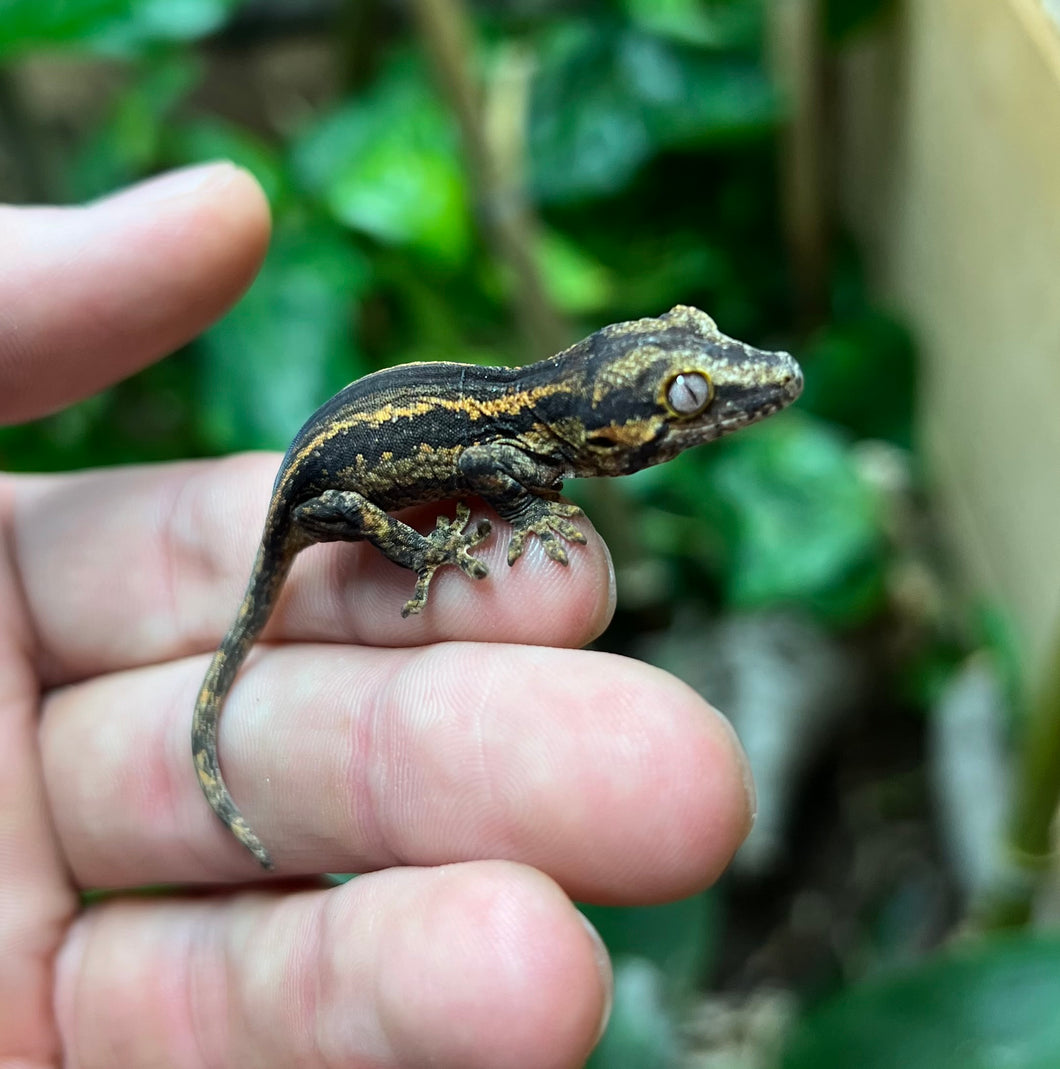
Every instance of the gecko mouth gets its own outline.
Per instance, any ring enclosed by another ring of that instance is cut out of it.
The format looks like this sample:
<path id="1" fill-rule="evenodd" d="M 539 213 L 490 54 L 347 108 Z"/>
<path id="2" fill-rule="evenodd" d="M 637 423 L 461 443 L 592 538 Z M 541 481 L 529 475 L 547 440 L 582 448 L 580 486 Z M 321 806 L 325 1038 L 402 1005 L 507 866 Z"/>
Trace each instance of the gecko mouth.
<path id="1" fill-rule="evenodd" d="M 724 402 L 726 409 L 718 420 L 719 427 L 724 433 L 760 420 L 787 407 L 800 396 L 804 384 L 801 368 L 788 353 L 778 353 L 773 354 L 778 365 L 774 373 L 765 381 L 751 385 L 739 385 L 732 388 L 731 393 L 724 387 L 720 388 L 718 400 Z"/>

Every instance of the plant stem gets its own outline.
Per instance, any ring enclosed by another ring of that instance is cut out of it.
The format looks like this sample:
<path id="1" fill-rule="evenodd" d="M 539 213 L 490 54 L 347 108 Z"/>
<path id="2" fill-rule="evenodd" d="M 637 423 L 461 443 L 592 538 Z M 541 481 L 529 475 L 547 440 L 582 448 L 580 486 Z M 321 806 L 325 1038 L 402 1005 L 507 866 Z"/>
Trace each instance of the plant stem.
<path id="1" fill-rule="evenodd" d="M 480 227 L 499 264 L 508 276 L 513 311 L 530 354 L 537 359 L 569 345 L 570 332 L 548 295 L 535 256 L 537 226 L 526 197 L 524 177 L 526 106 L 529 66 L 513 53 L 508 64 L 503 65 L 506 77 L 497 83 L 505 93 L 501 106 L 487 109 L 473 74 L 474 54 L 470 22 L 461 0 L 413 0 L 412 5 L 426 46 L 432 58 L 440 84 L 459 125 Z"/>
<path id="2" fill-rule="evenodd" d="M 768 5 L 769 53 L 773 75 L 786 98 L 788 114 L 781 141 L 781 195 L 786 238 L 800 317 L 804 331 L 817 328 L 827 311 L 830 164 L 827 131 L 827 100 L 821 24 L 822 14 L 821 0 L 783 0 Z"/>
<path id="3" fill-rule="evenodd" d="M 1052 654 L 1037 693 L 1031 703 L 1024 734 L 1010 834 L 1010 843 L 1014 883 L 997 895 L 988 912 L 987 923 L 990 927 L 1024 926 L 1032 918 L 1035 894 L 1055 860 L 1053 829 L 1060 800 L 1060 630 L 1057 631 Z"/>

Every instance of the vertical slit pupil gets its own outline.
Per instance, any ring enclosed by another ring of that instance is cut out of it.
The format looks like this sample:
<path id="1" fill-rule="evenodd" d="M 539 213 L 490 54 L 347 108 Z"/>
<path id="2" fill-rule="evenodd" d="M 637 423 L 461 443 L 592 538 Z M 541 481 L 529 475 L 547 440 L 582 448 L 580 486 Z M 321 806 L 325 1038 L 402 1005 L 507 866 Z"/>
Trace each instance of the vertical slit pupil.
<path id="1" fill-rule="evenodd" d="M 703 410 L 711 399 L 711 386 L 707 377 L 698 372 L 682 372 L 675 376 L 667 389 L 667 401 L 674 412 L 683 415 L 693 415 Z"/>

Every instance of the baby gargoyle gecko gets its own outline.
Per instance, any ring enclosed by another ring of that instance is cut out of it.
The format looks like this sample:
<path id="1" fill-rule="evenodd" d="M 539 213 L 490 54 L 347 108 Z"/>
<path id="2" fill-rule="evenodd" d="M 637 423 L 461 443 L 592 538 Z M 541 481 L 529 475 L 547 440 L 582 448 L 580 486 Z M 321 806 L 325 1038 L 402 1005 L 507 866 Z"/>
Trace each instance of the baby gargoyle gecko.
<path id="1" fill-rule="evenodd" d="M 413 595 L 402 609 L 403 617 L 423 611 L 433 577 L 441 567 L 454 566 L 473 579 L 485 579 L 488 569 L 472 552 L 491 532 L 487 518 L 468 530 L 469 508 L 459 500 L 453 521 L 444 517 L 425 535 L 389 514 L 405 506 L 477 494 L 511 527 L 506 560 L 514 565 L 531 535 L 539 539 L 547 556 L 561 565 L 568 562 L 566 543 L 586 543 L 576 522 L 581 510 L 558 497 L 564 478 L 623 475 L 672 459 L 686 449 L 716 439 L 780 410 L 800 396 L 802 370 L 788 353 L 759 350 L 722 334 L 708 314 L 680 305 L 664 315 L 606 326 L 556 356 L 522 367 L 487 367 L 445 362 L 414 363 L 379 371 L 353 382 L 321 406 L 296 435 L 279 467 L 253 571 L 237 615 L 210 663 L 193 712 L 192 747 L 199 782 L 213 810 L 265 869 L 273 868 L 271 856 L 235 805 L 222 777 L 217 751 L 219 713 L 241 664 L 268 620 L 296 554 L 316 542 L 369 541 L 391 561 L 417 574 Z"/>

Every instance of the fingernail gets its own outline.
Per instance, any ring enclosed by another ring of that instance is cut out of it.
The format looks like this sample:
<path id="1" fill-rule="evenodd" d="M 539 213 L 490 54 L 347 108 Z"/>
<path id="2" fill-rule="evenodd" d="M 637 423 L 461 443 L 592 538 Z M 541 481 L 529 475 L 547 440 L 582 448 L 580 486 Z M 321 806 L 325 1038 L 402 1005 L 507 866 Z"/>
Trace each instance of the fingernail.
<path id="1" fill-rule="evenodd" d="M 730 720 L 723 714 L 719 712 L 717 714 L 728 730 L 733 744 L 734 752 L 738 762 L 746 798 L 748 821 L 748 834 L 757 817 L 757 794 L 753 774 L 748 758 L 737 733 Z"/>
<path id="2" fill-rule="evenodd" d="M 596 1035 L 594 1041 L 594 1046 L 600 1039 L 606 1030 L 612 1011 L 614 995 L 614 977 L 610 957 L 606 947 L 598 932 L 585 915 L 579 912 L 578 915 L 590 937 L 593 943 L 594 953 L 599 974 L 605 990 L 605 1003 Z"/>
<path id="3" fill-rule="evenodd" d="M 229 177 L 237 168 L 230 161 L 222 160 L 187 166 L 151 177 L 132 186 L 101 198 L 102 201 L 119 200 L 141 202 L 161 201 L 186 195 L 218 181 Z"/>

